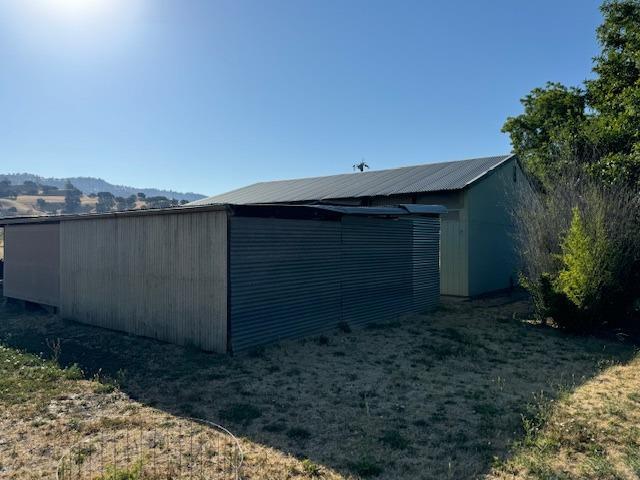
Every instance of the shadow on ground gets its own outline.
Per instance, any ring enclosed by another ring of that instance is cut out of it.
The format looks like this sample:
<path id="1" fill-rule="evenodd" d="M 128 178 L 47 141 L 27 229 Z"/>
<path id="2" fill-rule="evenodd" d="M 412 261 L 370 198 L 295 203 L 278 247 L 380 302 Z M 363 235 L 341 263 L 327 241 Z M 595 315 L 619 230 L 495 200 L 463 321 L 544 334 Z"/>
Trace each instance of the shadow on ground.
<path id="1" fill-rule="evenodd" d="M 229 358 L 61 320 L 44 312 L 27 312 L 8 305 L 0 308 L 0 342 L 12 347 L 51 357 L 51 340 L 60 339 L 59 362 L 64 365 L 78 364 L 87 376 L 115 382 L 133 399 L 176 415 L 203 418 L 229 427 L 235 434 L 350 475 L 383 478 L 476 478 L 489 470 L 495 458 L 504 458 L 521 432 L 521 418 L 535 402 L 555 397 L 561 390 L 575 388 L 614 362 L 629 360 L 634 348 L 617 342 L 571 336 L 523 321 L 528 315 L 528 302 L 504 297 L 469 302 L 449 301 L 435 314 L 414 317 L 350 332 L 340 331 L 303 341 L 291 341 L 240 357 Z"/>

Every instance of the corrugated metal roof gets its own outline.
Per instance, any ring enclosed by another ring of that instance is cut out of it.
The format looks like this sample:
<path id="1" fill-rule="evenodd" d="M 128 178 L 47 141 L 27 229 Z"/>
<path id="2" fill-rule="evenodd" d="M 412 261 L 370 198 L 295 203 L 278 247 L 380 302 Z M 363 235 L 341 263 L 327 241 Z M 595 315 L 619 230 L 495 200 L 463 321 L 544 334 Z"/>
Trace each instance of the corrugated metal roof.
<path id="1" fill-rule="evenodd" d="M 188 205 L 199 205 L 223 203 L 241 204 L 252 203 L 266 203 L 316 201 L 355 197 L 384 196 L 399 194 L 459 190 L 476 181 L 514 155 L 497 156 L 420 165 L 385 170 L 288 180 L 265 182 L 258 183 L 222 194 L 193 202 Z"/>

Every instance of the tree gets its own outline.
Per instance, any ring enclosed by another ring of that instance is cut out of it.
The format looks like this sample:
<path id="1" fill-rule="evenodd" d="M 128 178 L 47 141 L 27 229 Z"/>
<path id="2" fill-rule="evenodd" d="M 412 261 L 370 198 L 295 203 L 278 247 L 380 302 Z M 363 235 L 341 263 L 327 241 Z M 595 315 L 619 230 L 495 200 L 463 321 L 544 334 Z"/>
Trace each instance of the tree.
<path id="1" fill-rule="evenodd" d="M 602 50 L 594 60 L 593 70 L 595 78 L 585 82 L 582 88 L 565 86 L 557 83 L 549 83 L 544 87 L 535 89 L 521 100 L 525 110 L 522 114 L 507 119 L 502 130 L 510 135 L 514 150 L 531 174 L 542 186 L 547 186 L 557 174 L 568 166 L 577 166 L 596 178 L 608 183 L 623 182 L 637 186 L 640 182 L 640 62 L 640 0 L 606 0 L 601 7 L 604 20 L 596 33 Z"/>
<path id="2" fill-rule="evenodd" d="M 113 194 L 109 192 L 100 192 L 96 195 L 98 196 L 98 201 L 96 205 L 96 212 L 100 213 L 104 213 L 109 212 L 114 208 L 115 204 L 115 198 Z"/>
<path id="3" fill-rule="evenodd" d="M 22 187 L 21 185 L 20 189 L 24 195 L 36 195 L 38 194 L 40 189 L 39 186 L 35 182 L 31 181 L 24 181 Z"/>
<path id="4" fill-rule="evenodd" d="M 44 195 L 55 195 L 59 193 L 59 191 L 58 187 L 54 186 L 46 185 L 42 185 L 41 187 L 43 196 Z"/>
<path id="5" fill-rule="evenodd" d="M 36 202 L 36 204 L 37 208 L 41 211 L 46 211 L 46 208 L 47 204 L 45 200 L 41 198 L 38 198 Z"/>
<path id="6" fill-rule="evenodd" d="M 126 199 L 127 209 L 135 209 L 137 204 L 137 196 L 135 195 L 131 195 Z"/>
<path id="7" fill-rule="evenodd" d="M 65 185 L 65 205 L 63 211 L 65 213 L 77 213 L 80 209 L 82 192 L 75 187 L 71 182 L 67 181 Z"/>
<path id="8" fill-rule="evenodd" d="M 11 195 L 12 193 L 11 185 L 11 181 L 6 179 L 0 181 L 0 197 L 7 197 Z"/>
<path id="9" fill-rule="evenodd" d="M 119 196 L 115 198 L 116 206 L 116 210 L 119 211 L 123 211 L 127 210 L 128 206 L 128 200 L 123 197 Z"/>
<path id="10" fill-rule="evenodd" d="M 536 313 L 542 321 L 552 317 L 558 325 L 569 329 L 586 331 L 594 327 L 611 326 L 640 326 L 640 311 L 637 307 L 640 296 L 640 199 L 635 189 L 626 184 L 609 185 L 583 171 L 563 174 L 543 193 L 530 189 L 518 191 L 511 206 L 513 215 L 514 237 L 521 264 L 521 283 L 531 294 Z"/>

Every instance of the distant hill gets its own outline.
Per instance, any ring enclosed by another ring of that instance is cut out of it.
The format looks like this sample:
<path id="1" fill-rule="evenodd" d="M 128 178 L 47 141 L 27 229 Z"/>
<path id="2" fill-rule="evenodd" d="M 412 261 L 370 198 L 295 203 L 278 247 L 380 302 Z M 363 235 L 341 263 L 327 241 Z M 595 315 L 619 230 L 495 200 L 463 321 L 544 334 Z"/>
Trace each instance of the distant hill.
<path id="1" fill-rule="evenodd" d="M 127 197 L 139 193 L 143 193 L 148 197 L 164 196 L 170 199 L 193 201 L 205 198 L 204 195 L 191 192 L 184 193 L 175 191 L 150 188 L 140 188 L 111 184 L 100 178 L 88 177 L 52 178 L 48 178 L 28 173 L 12 173 L 8 174 L 0 174 L 0 181 L 4 180 L 8 180 L 13 184 L 22 184 L 26 181 L 30 181 L 42 185 L 48 185 L 63 188 L 69 180 L 74 186 L 87 195 L 102 192 L 109 192 L 116 196 Z"/>

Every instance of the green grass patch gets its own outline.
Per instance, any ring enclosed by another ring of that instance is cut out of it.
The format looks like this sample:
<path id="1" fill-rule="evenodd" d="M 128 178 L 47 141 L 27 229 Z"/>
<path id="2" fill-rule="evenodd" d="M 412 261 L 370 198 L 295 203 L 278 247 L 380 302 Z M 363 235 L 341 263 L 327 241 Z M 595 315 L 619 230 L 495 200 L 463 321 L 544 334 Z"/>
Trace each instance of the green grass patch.
<path id="1" fill-rule="evenodd" d="M 14 405 L 28 405 L 37 402 L 43 404 L 60 395 L 69 391 L 69 382 L 82 379 L 82 373 L 78 367 L 61 368 L 52 361 L 45 360 L 35 355 L 20 352 L 0 344 L 0 404 L 5 406 Z"/>

